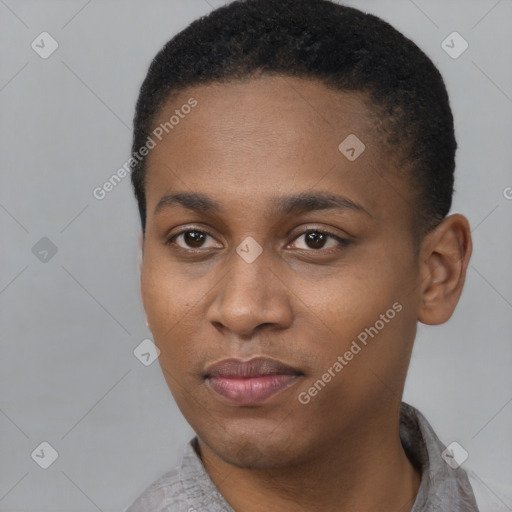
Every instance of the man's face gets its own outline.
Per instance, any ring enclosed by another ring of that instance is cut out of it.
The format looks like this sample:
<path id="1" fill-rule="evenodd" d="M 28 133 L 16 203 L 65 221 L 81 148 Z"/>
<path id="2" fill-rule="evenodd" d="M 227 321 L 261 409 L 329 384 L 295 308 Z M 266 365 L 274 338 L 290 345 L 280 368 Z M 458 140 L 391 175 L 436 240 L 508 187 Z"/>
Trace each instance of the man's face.
<path id="1" fill-rule="evenodd" d="M 161 110 L 154 126 L 164 123 L 193 96 L 198 104 L 149 152 L 146 182 L 147 218 L 141 277 L 142 297 L 150 328 L 161 353 L 160 363 L 170 389 L 182 413 L 205 445 L 227 462 L 248 467 L 277 467 L 305 460 L 317 453 L 327 454 L 337 439 L 357 438 L 359 433 L 386 424 L 400 400 L 417 323 L 419 271 L 411 230 L 410 190 L 398 176 L 392 151 L 384 151 L 361 94 L 334 92 L 318 82 L 289 77 L 265 77 L 246 81 L 196 87 L 183 91 Z M 271 362 L 249 367 L 218 363 L 230 358 L 243 362 L 264 357 L 288 366 L 287 371 Z M 297 196 L 340 197 L 339 205 L 318 200 L 292 201 Z M 353 133 L 365 146 L 364 152 L 353 137 Z M 208 201 L 195 199 L 192 193 L 206 197 Z M 179 193 L 178 199 L 160 199 Z"/>

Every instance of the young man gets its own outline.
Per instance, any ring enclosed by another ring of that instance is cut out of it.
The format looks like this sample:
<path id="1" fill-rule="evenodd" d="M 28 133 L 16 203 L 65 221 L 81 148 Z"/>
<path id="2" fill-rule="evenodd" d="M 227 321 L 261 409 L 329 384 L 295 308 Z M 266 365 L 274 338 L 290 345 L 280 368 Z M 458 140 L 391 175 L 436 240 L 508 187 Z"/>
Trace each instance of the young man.
<path id="1" fill-rule="evenodd" d="M 160 364 L 175 401 L 197 435 L 186 448 L 181 466 L 158 480 L 137 499 L 128 512 L 201 511 L 366 511 L 478 511 L 466 473 L 446 463 L 441 454 L 445 448 L 423 415 L 401 399 L 418 322 L 433 325 L 448 321 L 460 297 L 471 252 L 470 230 L 465 216 L 448 214 L 451 204 L 456 143 L 447 92 L 438 70 L 417 46 L 380 18 L 324 0 L 248 0 L 229 4 L 196 21 L 176 36 L 155 56 L 142 87 L 136 107 L 132 179 L 142 221 L 141 293 L 149 327 L 160 350 Z"/>

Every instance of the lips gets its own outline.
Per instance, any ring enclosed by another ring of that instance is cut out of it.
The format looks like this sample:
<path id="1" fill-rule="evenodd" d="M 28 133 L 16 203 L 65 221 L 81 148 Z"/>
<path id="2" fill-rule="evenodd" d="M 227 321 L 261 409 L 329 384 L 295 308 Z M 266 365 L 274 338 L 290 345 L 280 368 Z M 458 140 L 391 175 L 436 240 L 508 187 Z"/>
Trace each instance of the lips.
<path id="1" fill-rule="evenodd" d="M 240 405 L 255 405 L 263 402 L 279 392 L 291 386 L 303 373 L 299 370 L 273 359 L 267 358 L 255 358 L 248 361 L 243 361 L 236 359 L 226 359 L 209 367 L 206 372 L 205 378 L 211 389 L 216 393 L 232 403 Z"/>

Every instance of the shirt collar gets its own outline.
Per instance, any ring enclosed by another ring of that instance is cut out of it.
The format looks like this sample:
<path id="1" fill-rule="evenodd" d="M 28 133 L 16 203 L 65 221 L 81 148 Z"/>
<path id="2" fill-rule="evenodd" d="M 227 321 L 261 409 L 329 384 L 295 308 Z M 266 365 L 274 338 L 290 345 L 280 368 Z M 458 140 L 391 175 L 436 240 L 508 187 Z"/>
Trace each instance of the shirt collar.
<path id="1" fill-rule="evenodd" d="M 418 467 L 422 475 L 419 490 L 411 512 L 436 512 L 442 510 L 469 512 L 479 512 L 474 494 L 465 471 L 461 467 L 453 468 L 443 459 L 442 454 L 446 447 L 440 440 L 427 420 L 418 410 L 402 401 L 400 415 L 400 438 L 405 451 L 412 463 Z"/>

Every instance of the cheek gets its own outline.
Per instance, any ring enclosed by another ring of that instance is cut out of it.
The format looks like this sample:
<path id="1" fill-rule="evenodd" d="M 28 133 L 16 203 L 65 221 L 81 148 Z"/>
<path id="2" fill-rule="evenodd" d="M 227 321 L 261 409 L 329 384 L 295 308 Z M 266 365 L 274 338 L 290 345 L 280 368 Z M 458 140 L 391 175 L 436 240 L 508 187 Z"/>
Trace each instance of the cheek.
<path id="1" fill-rule="evenodd" d="M 351 350 L 357 354 L 347 353 L 349 361 L 343 374 L 351 374 L 351 380 L 362 381 L 375 378 L 367 368 L 372 367 L 376 372 L 388 375 L 403 367 L 406 362 L 410 345 L 414 339 L 416 320 L 414 314 L 414 306 L 411 302 L 408 271 L 405 265 L 395 265 L 392 258 L 366 260 L 362 257 L 359 262 L 324 281 L 320 288 L 321 292 L 308 297 L 306 312 L 322 328 L 311 347 L 315 362 L 314 366 L 317 372 L 327 371 L 338 358 Z M 386 257 L 386 252 L 381 249 L 378 253 Z"/>
<path id="2" fill-rule="evenodd" d="M 375 322 L 378 315 L 391 306 L 396 299 L 393 295 L 392 284 L 381 274 L 377 279 L 374 273 L 368 271 L 368 267 L 363 265 L 347 269 L 343 269 L 335 276 L 330 276 L 321 283 L 318 282 L 316 291 L 308 296 L 306 303 L 309 311 L 322 320 L 327 329 L 326 335 L 339 334 L 344 339 L 353 337 L 371 322 Z"/>
<path id="3" fill-rule="evenodd" d="M 186 404 L 188 395 L 194 388 L 188 374 L 191 367 L 194 363 L 194 350 L 188 341 L 194 339 L 193 328 L 190 324 L 190 319 L 193 314 L 193 300 L 188 298 L 185 292 L 187 288 L 181 285 L 175 275 L 156 263 L 145 260 L 141 282 L 141 294 L 149 326 L 155 343 L 160 351 L 159 362 L 163 375 L 174 398 L 181 408 Z"/>
<path id="4" fill-rule="evenodd" d="M 184 392 L 184 389 L 194 390 L 198 379 L 197 373 L 202 361 L 210 357 L 209 347 L 204 345 L 204 332 L 209 327 L 204 324 L 206 302 L 210 297 L 209 293 L 215 285 L 215 280 L 198 279 L 196 275 L 184 272 L 182 268 L 171 263 L 165 254 L 160 254 L 153 247 L 144 258 L 141 276 L 141 295 L 149 326 L 155 343 L 160 351 L 159 362 L 170 389 L 177 402 L 181 404 L 191 391 Z"/>
<path id="5" fill-rule="evenodd" d="M 155 258 L 151 259 L 147 258 L 144 262 L 141 275 L 141 297 L 151 331 L 160 350 L 164 350 L 187 325 L 187 321 L 194 311 L 194 305 L 197 301 L 190 286 L 166 265 Z"/>

